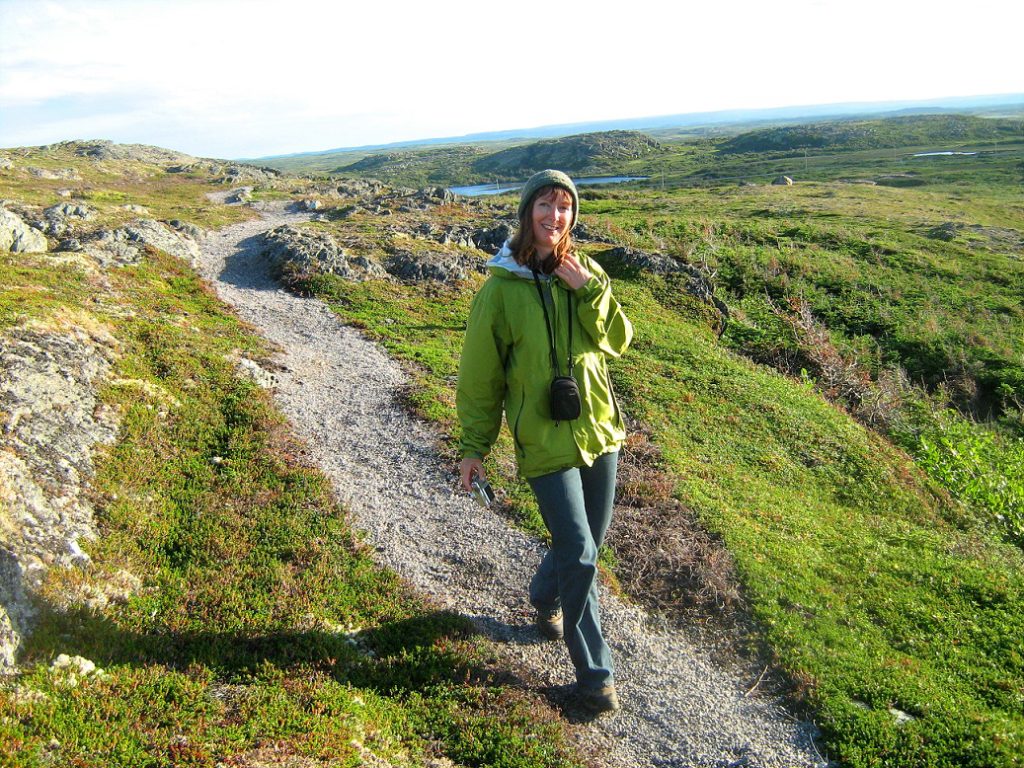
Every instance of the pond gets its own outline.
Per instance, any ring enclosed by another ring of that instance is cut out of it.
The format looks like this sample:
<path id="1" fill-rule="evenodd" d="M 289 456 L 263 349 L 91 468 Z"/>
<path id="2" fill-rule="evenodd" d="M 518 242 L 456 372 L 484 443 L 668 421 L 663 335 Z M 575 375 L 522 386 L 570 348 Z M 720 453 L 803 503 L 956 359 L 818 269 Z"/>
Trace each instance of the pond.
<path id="1" fill-rule="evenodd" d="M 489 184 L 449 187 L 450 191 L 456 194 L 466 196 L 474 196 L 493 195 L 520 189 L 524 183 Z M 650 177 L 638 176 L 605 176 L 573 179 L 576 186 L 617 183 L 640 180 L 645 180 Z"/>
<path id="2" fill-rule="evenodd" d="M 957 151 L 934 151 L 932 152 L 917 153 L 912 156 L 915 157 L 947 156 L 962 155 L 970 156 L 977 155 L 977 152 Z"/>

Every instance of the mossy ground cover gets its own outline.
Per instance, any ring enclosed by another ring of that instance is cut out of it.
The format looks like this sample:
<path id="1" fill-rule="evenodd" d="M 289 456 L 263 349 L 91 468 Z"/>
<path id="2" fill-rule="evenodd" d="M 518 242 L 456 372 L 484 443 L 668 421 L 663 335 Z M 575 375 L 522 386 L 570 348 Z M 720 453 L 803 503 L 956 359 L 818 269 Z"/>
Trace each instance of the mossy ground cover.
<path id="1" fill-rule="evenodd" d="M 0 171 L 0 198 L 35 206 L 47 207 L 64 202 L 82 201 L 98 212 L 98 216 L 88 222 L 90 228 L 113 226 L 138 217 L 139 213 L 124 210 L 123 205 L 144 205 L 152 218 L 164 220 L 180 219 L 204 228 L 214 228 L 253 218 L 256 213 L 243 207 L 229 207 L 211 201 L 206 193 L 224 190 L 210 184 L 210 173 L 170 173 L 163 167 L 134 160 L 98 160 L 76 156 L 72 147 L 40 147 L 9 154 L 14 167 Z M 70 178 L 41 179 L 29 169 L 38 169 L 55 172 L 74 171 Z"/>
<path id="2" fill-rule="evenodd" d="M 212 765 L 304 757 L 333 765 L 363 765 L 375 755 L 396 765 L 419 765 L 442 755 L 463 766 L 577 766 L 558 720 L 495 664 L 494 655 L 460 616 L 437 610 L 416 597 L 392 574 L 376 567 L 334 500 L 324 477 L 308 466 L 265 393 L 234 369 L 238 355 L 266 360 L 267 346 L 234 319 L 182 261 L 153 252 L 139 265 L 105 273 L 104 302 L 96 306 L 89 273 L 53 270 L 46 257 L 9 256 L 3 282 L 5 327 L 31 320 L 42 323 L 68 308 L 107 328 L 122 342 L 115 373 L 101 397 L 122 414 L 117 443 L 101 451 L 91 489 L 100 537 L 84 544 L 93 562 L 87 569 L 51 569 L 38 602 L 38 621 L 21 657 L 24 672 L 0 686 L 0 764 L 104 766 Z M 94 661 L 102 673 L 75 674 L 50 667 L 57 654 L 78 655 Z"/>
<path id="3" fill-rule="evenodd" d="M 707 307 L 686 296 L 681 281 L 636 273 L 599 244 L 586 247 L 615 276 L 617 293 L 638 330 L 633 346 L 611 369 L 626 408 L 656 440 L 683 510 L 693 510 L 731 552 L 763 647 L 788 675 L 796 695 L 823 729 L 829 754 L 853 766 L 1019 766 L 1024 749 L 1024 662 L 1018 642 L 1024 630 L 1024 555 L 999 526 L 934 472 L 930 476 L 889 437 L 866 428 L 819 394 L 813 379 L 786 376 L 751 359 L 760 333 L 765 347 L 785 347 L 784 329 L 760 297 L 808 296 L 844 348 L 865 351 L 874 368 L 906 360 L 890 336 L 956 345 L 961 360 L 1003 354 L 1008 367 L 1020 356 L 1022 272 L 1012 252 L 933 240 L 918 230 L 947 216 L 953 190 L 911 190 L 823 184 L 791 188 L 613 191 L 584 197 L 583 221 L 616 242 L 659 250 L 717 269 L 736 326 L 718 341 Z M 308 284 L 349 321 L 357 323 L 401 358 L 414 362 L 429 405 L 423 412 L 450 426 L 460 332 L 477 280 L 454 289 L 377 283 L 355 284 L 320 276 Z M 1001 194 L 967 200 L 956 214 L 984 226 L 1022 226 L 1001 204 Z M 491 471 L 525 511 L 530 501 L 516 482 L 508 443 L 498 442 Z M 863 303 L 874 296 L 874 311 L 889 313 L 889 333 L 854 332 Z M 996 436 L 992 451 L 1013 450 L 1013 402 L 1007 402 Z"/>

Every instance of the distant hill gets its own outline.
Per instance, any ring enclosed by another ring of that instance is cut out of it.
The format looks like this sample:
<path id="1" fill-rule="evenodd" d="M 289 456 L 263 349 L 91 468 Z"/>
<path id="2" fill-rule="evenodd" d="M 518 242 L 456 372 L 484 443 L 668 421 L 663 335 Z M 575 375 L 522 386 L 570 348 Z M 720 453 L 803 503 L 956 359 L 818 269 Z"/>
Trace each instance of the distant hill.
<path id="1" fill-rule="evenodd" d="M 480 158 L 473 163 L 472 168 L 476 173 L 512 177 L 522 177 L 545 168 L 559 168 L 572 173 L 601 172 L 614 169 L 615 163 L 640 158 L 663 151 L 660 144 L 648 136 L 635 131 L 607 131 L 536 142 L 523 146 L 509 148 Z"/>
<path id="2" fill-rule="evenodd" d="M 1024 110 L 1024 93 L 953 97 L 912 101 L 852 102 L 818 105 L 802 105 L 757 109 L 734 109 L 539 126 L 424 139 L 295 153 L 258 158 L 260 164 L 284 170 L 293 170 L 297 167 L 320 165 L 315 158 L 339 155 L 442 145 L 460 145 L 510 141 L 518 143 L 528 139 L 551 138 L 587 133 L 623 130 L 659 131 L 668 129 L 700 126 L 704 127 L 774 122 L 803 122 L 833 118 L 919 112 L 937 113 L 953 111 L 996 116 L 1004 112 L 1019 114 Z"/>
<path id="3" fill-rule="evenodd" d="M 721 153 L 737 153 L 783 151 L 806 149 L 854 150 L 940 144 L 946 142 L 984 141 L 1005 138 L 1020 139 L 1024 134 L 1024 121 L 986 118 L 959 114 L 945 115 L 905 116 L 874 120 L 845 120 L 769 128 L 744 133 L 722 143 L 719 147 Z"/>
<path id="4" fill-rule="evenodd" d="M 490 152 L 479 146 L 421 148 L 370 154 L 331 169 L 332 173 L 376 178 L 385 181 L 413 186 L 462 184 L 495 180 L 510 181 L 520 180 L 543 168 L 556 167 L 576 175 L 596 175 L 622 172 L 624 163 L 662 155 L 666 151 L 659 142 L 644 134 L 634 131 L 606 131 L 503 147 Z"/>

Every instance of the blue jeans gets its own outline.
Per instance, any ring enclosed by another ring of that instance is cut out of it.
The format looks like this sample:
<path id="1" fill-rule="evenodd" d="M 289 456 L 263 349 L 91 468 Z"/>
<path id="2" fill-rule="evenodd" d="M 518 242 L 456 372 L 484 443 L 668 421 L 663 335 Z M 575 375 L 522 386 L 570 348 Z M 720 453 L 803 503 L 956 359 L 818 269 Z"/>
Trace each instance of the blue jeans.
<path id="1" fill-rule="evenodd" d="M 618 457 L 618 451 L 612 451 L 597 458 L 591 467 L 570 468 L 527 480 L 537 499 L 541 515 L 552 538 L 552 543 L 530 584 L 530 602 L 539 610 L 546 611 L 561 607 L 563 614 L 565 643 L 576 670 L 577 683 L 581 689 L 595 690 L 613 682 L 613 667 L 610 652 L 603 638 L 600 623 L 597 584 L 597 556 L 612 516 Z"/>

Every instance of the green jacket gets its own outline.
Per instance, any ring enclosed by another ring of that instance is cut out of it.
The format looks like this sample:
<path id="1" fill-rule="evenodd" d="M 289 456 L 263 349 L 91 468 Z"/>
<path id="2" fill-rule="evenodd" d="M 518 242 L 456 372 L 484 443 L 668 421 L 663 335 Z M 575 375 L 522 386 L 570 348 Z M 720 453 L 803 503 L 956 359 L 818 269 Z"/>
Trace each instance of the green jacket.
<path id="1" fill-rule="evenodd" d="M 622 355 L 632 339 L 632 327 L 611 291 L 609 278 L 597 263 L 580 253 L 580 262 L 593 276 L 584 286 L 573 292 L 559 279 L 542 279 L 543 294 L 551 300 L 547 311 L 554 327 L 560 375 L 567 375 L 567 294 L 572 293 L 574 374 L 580 386 L 582 415 L 573 421 L 557 423 L 550 418 L 549 391 L 553 375 L 547 326 L 534 279 L 530 271 L 515 262 L 506 246 L 487 264 L 491 274 L 473 300 L 461 355 L 456 400 L 461 430 L 460 450 L 463 457 L 484 458 L 489 452 L 499 432 L 502 409 L 514 441 L 520 473 L 528 478 L 575 466 L 591 465 L 597 456 L 620 447 L 626 435 L 623 418 L 612 388 L 605 357 Z"/>

